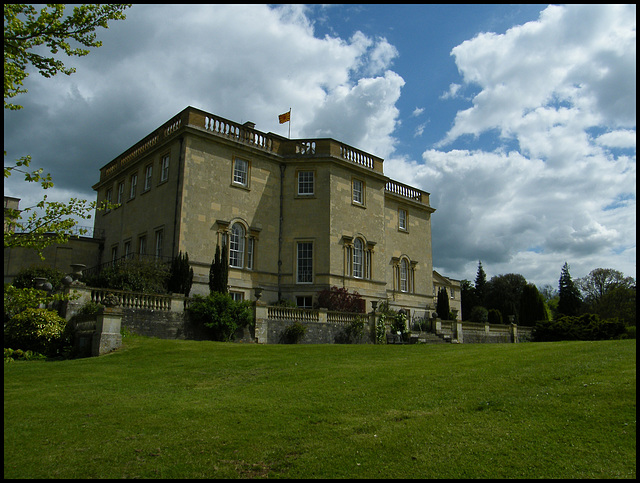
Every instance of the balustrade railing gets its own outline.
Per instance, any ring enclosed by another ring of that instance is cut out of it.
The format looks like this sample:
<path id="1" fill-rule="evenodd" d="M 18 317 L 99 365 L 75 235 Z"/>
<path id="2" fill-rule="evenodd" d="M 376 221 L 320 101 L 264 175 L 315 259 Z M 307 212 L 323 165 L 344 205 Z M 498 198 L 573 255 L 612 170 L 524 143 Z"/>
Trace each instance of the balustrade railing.
<path id="1" fill-rule="evenodd" d="M 424 202 L 429 200 L 423 200 L 423 195 L 426 195 L 426 193 L 420 190 L 393 180 L 389 180 L 387 183 L 385 188 L 387 192 L 394 194 L 420 202 Z"/>
<path id="2" fill-rule="evenodd" d="M 90 288 L 91 292 L 91 302 L 100 303 L 108 295 L 113 295 L 117 298 L 118 304 L 116 305 L 126 308 L 171 311 L 171 295 L 138 293 L 111 289 Z"/>
<path id="3" fill-rule="evenodd" d="M 272 151 L 274 147 L 274 143 L 272 137 L 260 132 L 245 124 L 242 125 L 213 115 L 206 115 L 204 118 L 204 128 L 208 131 L 233 139 L 240 142 L 262 148 L 268 151 Z"/>

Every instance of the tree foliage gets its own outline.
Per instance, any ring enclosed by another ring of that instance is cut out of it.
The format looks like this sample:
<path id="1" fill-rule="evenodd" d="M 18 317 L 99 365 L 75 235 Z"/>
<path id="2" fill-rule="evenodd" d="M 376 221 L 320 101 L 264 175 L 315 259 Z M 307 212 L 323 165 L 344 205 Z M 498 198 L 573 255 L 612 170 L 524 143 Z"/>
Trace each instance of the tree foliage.
<path id="1" fill-rule="evenodd" d="M 42 76 L 49 78 L 60 72 L 69 75 L 75 72 L 75 68 L 65 66 L 63 62 L 54 56 L 61 51 L 68 56 L 86 56 L 90 51 L 86 47 L 100 47 L 103 43 L 96 39 L 95 29 L 108 27 L 108 21 L 125 19 L 124 11 L 130 4 L 79 5 L 74 7 L 72 12 L 65 17 L 66 9 L 65 4 L 48 4 L 39 11 L 32 5 L 22 4 L 4 4 L 4 101 L 5 109 L 21 109 L 19 105 L 8 103 L 7 100 L 28 91 L 22 87 L 24 81 L 28 76 L 27 67 L 34 66 Z M 80 47 L 72 47 L 70 41 L 80 45 Z"/>
<path id="2" fill-rule="evenodd" d="M 70 76 L 76 69 L 68 67 L 55 55 L 61 52 L 69 56 L 85 56 L 90 51 L 84 47 L 98 47 L 102 44 L 96 37 L 95 30 L 100 27 L 108 29 L 108 21 L 125 19 L 124 10 L 130 5 L 76 5 L 68 16 L 64 4 L 48 4 L 39 11 L 32 5 L 22 4 L 4 4 L 4 109 L 17 110 L 23 107 L 7 101 L 26 91 L 22 86 L 28 75 L 28 67 L 35 67 L 42 76 L 49 78 L 61 72 Z M 43 249 L 53 244 L 65 243 L 71 235 L 87 233 L 86 229 L 77 227 L 79 219 L 90 219 L 95 209 L 107 209 L 116 206 L 104 203 L 99 206 L 94 202 L 73 198 L 67 203 L 50 201 L 46 195 L 35 205 L 18 210 L 5 210 L 4 248 L 24 247 L 35 249 L 43 260 Z M 53 187 L 51 174 L 43 174 L 43 169 L 30 170 L 31 156 L 24 156 L 16 160 L 13 166 L 4 166 L 5 180 L 15 171 L 24 174 L 25 182 L 38 182 L 44 190 Z M 72 47 L 70 41 L 81 46 Z"/>
<path id="3" fill-rule="evenodd" d="M 542 296 L 535 285 L 527 283 L 523 288 L 520 302 L 518 324 L 525 326 L 534 326 L 537 321 L 542 320 L 547 320 L 547 312 L 545 306 L 544 300 Z"/>
<path id="4" fill-rule="evenodd" d="M 349 293 L 348 288 L 333 286 L 331 288 L 323 290 L 318 293 L 317 302 L 318 307 L 325 308 L 331 311 L 349 312 L 356 313 L 364 313 L 366 309 L 365 305 L 365 301 L 360 294 L 356 291 Z"/>
<path id="5" fill-rule="evenodd" d="M 496 309 L 501 312 L 503 320 L 506 324 L 510 321 L 509 316 L 513 316 L 518 317 L 520 310 L 520 305 L 523 288 L 527 284 L 526 280 L 522 275 L 510 273 L 502 275 L 494 276 L 487 284 L 485 302 L 487 309 Z"/>
<path id="6" fill-rule="evenodd" d="M 622 272 L 612 269 L 597 268 L 591 271 L 586 277 L 576 280 L 576 285 L 582 292 L 584 302 L 590 305 L 597 305 L 607 293 L 618 288 L 630 288 L 635 287 L 635 280 L 631 277 L 625 277 Z"/>

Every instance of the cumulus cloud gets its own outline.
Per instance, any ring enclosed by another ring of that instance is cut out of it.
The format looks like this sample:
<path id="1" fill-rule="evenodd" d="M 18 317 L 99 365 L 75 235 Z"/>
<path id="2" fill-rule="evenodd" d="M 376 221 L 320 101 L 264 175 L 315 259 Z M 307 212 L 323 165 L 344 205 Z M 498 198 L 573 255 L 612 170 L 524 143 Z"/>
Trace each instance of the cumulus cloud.
<path id="1" fill-rule="evenodd" d="M 424 152 L 424 163 L 410 166 L 422 188 L 433 190 L 432 203 L 438 210 L 433 218 L 434 242 L 435 264 L 453 274 L 476 273 L 468 261 L 472 257 L 494 264 L 495 273 L 520 272 L 519 264 L 543 280 L 551 258 L 559 270 L 564 260 L 575 261 L 589 271 L 588 263 L 601 264 L 612 253 L 623 254 L 635 269 L 635 220 L 635 6 L 571 6 L 548 6 L 536 21 L 511 28 L 504 34 L 482 33 L 454 48 L 452 53 L 465 84 L 480 87 L 470 107 L 457 113 L 452 127 L 442 141 Z M 472 139 L 497 132 L 499 147 L 494 152 L 446 149 L 464 136 Z M 633 148 L 633 154 L 614 152 L 611 148 Z M 457 91 L 457 83 L 443 97 L 452 97 Z M 507 145 L 517 147 L 517 152 L 505 150 Z"/>
<path id="2" fill-rule="evenodd" d="M 43 166 L 52 172 L 57 186 L 67 189 L 77 189 L 94 197 L 89 187 L 95 182 L 98 169 L 163 122 L 189 105 L 238 121 L 255 121 L 259 130 L 285 133 L 277 121 L 277 115 L 292 108 L 291 136 L 330 135 L 384 157 L 392 151 L 398 112 L 395 105 L 405 80 L 388 69 L 398 51 L 383 38 L 371 38 L 358 31 L 348 41 L 337 37 L 316 38 L 305 6 L 285 5 L 275 7 L 251 5 L 136 5 L 127 12 L 127 19 L 99 33 L 104 45 L 86 57 L 69 59 L 69 64 L 78 68 L 72 77 L 61 76 L 45 79 L 33 73 L 27 81 L 28 94 L 17 99 L 26 108 L 19 112 L 5 113 L 5 147 L 9 158 L 31 153 L 34 166 Z M 24 186 L 17 187 L 10 179 L 4 189 L 16 196 L 25 196 Z"/>

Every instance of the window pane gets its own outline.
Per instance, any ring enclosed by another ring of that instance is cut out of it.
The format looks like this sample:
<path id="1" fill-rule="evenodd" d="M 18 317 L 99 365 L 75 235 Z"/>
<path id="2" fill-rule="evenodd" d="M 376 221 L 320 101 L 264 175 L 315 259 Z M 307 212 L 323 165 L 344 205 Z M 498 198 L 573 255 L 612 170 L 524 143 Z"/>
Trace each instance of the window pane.
<path id="1" fill-rule="evenodd" d="M 312 256 L 313 246 L 312 242 L 300 242 L 297 246 L 297 283 L 312 283 L 313 265 L 313 258 Z"/>
<path id="2" fill-rule="evenodd" d="M 298 174 L 298 195 L 310 195 L 314 194 L 314 171 L 299 171 Z"/>
<path id="3" fill-rule="evenodd" d="M 364 260 L 363 255 L 363 244 L 361 240 L 357 238 L 354 243 L 353 258 L 353 276 L 357 278 L 363 278 L 363 264 Z"/>
<path id="4" fill-rule="evenodd" d="M 406 259 L 401 260 L 400 269 L 400 289 L 403 293 L 408 291 L 408 264 Z"/>
<path id="5" fill-rule="evenodd" d="M 363 204 L 363 182 L 359 180 L 353 180 L 353 202 L 360 204 Z"/>
<path id="6" fill-rule="evenodd" d="M 242 268 L 244 259 L 244 246 L 245 234 L 244 227 L 237 223 L 232 226 L 229 249 L 229 265 L 235 267 Z"/>
<path id="7" fill-rule="evenodd" d="M 169 165 L 170 156 L 166 155 L 168 156 L 163 157 L 162 162 L 161 177 L 161 181 L 164 181 L 168 179 Z"/>
<path id="8" fill-rule="evenodd" d="M 144 186 L 145 191 L 150 189 L 151 188 L 152 176 L 152 167 L 151 165 L 146 168 L 145 179 L 145 188 Z"/>
<path id="9" fill-rule="evenodd" d="M 248 172 L 248 162 L 241 159 L 235 159 L 233 178 L 233 181 L 244 186 L 247 186 Z"/>

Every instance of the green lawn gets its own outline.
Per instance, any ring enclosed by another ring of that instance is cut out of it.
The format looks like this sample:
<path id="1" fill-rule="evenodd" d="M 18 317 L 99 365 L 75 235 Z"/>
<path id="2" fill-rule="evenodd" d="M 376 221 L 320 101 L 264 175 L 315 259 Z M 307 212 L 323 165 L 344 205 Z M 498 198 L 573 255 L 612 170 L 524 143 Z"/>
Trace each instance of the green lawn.
<path id="1" fill-rule="evenodd" d="M 368 345 L 265 345 L 163 340 L 126 336 L 124 348 L 104 357 L 52 362 L 17 362 L 4 364 L 4 478 L 465 478 L 636 478 L 636 340 L 550 343 L 382 346 Z"/>

